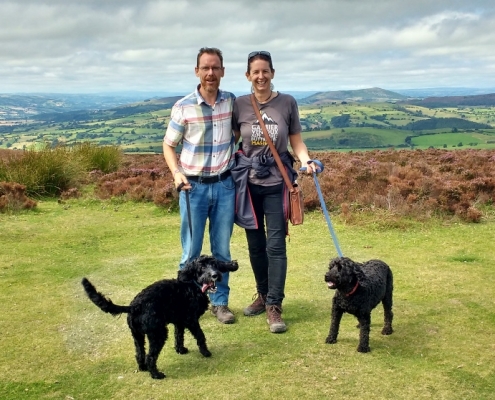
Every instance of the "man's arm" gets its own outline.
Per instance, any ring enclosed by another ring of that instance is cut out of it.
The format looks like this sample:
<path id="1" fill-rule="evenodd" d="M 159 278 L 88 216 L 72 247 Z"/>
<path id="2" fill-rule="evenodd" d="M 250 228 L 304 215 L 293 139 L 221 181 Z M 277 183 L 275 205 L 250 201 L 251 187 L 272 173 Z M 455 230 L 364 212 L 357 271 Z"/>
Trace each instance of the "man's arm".
<path id="1" fill-rule="evenodd" d="M 173 147 L 165 143 L 165 140 L 163 143 L 163 152 L 166 163 L 173 175 L 174 184 L 176 188 L 182 183 L 186 185 L 182 188 L 187 190 L 191 188 L 187 179 L 180 170 L 178 166 L 177 160 L 177 156 L 175 151 L 175 147 Z"/>

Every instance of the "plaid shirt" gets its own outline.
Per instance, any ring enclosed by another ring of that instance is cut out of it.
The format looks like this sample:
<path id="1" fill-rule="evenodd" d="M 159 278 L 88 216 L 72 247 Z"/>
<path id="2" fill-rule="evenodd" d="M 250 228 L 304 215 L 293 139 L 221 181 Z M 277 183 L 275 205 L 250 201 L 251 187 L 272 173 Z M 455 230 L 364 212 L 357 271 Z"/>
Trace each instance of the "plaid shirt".
<path id="1" fill-rule="evenodd" d="M 233 105 L 235 97 L 232 93 L 219 90 L 214 108 L 207 104 L 199 93 L 198 87 L 194 92 L 181 99 L 173 106 L 170 119 L 163 141 L 168 145 L 175 147 L 182 142 L 183 147 L 180 156 L 180 166 L 184 175 L 201 176 L 210 176 L 217 175 L 231 168 L 234 163 L 234 137 L 231 124 Z"/>

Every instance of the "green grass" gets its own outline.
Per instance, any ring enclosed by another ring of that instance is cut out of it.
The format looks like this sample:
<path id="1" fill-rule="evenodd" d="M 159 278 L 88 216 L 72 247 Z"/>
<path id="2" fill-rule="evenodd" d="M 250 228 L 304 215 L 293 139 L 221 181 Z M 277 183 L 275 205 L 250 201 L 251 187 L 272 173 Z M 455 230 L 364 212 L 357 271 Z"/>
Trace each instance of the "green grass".
<path id="1" fill-rule="evenodd" d="M 53 147 L 46 143 L 38 148 L 33 147 L 20 153 L 13 153 L 4 159 L 0 160 L 0 181 L 15 182 L 25 186 L 27 194 L 31 196 L 51 196 L 58 195 L 69 189 L 81 186 L 82 182 L 87 179 L 86 173 L 93 170 L 97 170 L 107 173 L 116 171 L 120 165 L 123 154 L 122 150 L 117 146 L 98 146 L 89 142 L 79 143 L 72 147 L 62 146 Z"/>
<path id="2" fill-rule="evenodd" d="M 495 140 L 495 138 L 492 131 L 490 129 L 485 135 L 478 132 L 464 133 L 445 133 L 445 129 L 443 133 L 439 132 L 438 134 L 413 137 L 411 141 L 415 146 L 424 147 L 432 146 L 436 147 L 440 147 L 445 144 L 449 147 L 456 146 L 460 143 L 462 143 L 464 147 L 471 143 L 482 146 L 484 144 L 489 140 Z"/>
<path id="3" fill-rule="evenodd" d="M 232 241 L 232 256 L 239 261 L 240 269 L 231 276 L 231 307 L 239 318 L 234 325 L 221 325 L 207 312 L 201 320 L 213 356 L 207 360 L 200 355 L 190 333 L 185 338 L 191 353 L 181 356 L 173 352 L 173 338 L 168 340 L 157 364 L 168 375 L 164 381 L 152 380 L 148 373 L 136 372 L 132 339 L 124 317 L 114 318 L 96 308 L 84 295 L 80 282 L 84 275 L 117 304 L 126 304 L 145 286 L 158 279 L 175 276 L 180 254 L 179 217 L 149 204 L 104 202 L 86 199 L 59 204 L 55 201 L 40 202 L 36 212 L 0 216 L 0 399 L 6 399 L 262 399 L 272 398 L 407 399 L 491 399 L 495 390 L 494 341 L 495 317 L 493 236 L 495 217 L 488 213 L 480 224 L 465 224 L 432 220 L 426 223 L 380 216 L 361 217 L 360 224 L 348 225 L 335 216 L 333 222 L 344 254 L 358 261 L 380 257 L 393 268 L 395 283 L 394 312 L 394 335 L 380 336 L 383 314 L 381 307 L 373 311 L 369 354 L 357 353 L 358 332 L 355 319 L 347 314 L 343 317 L 338 344 L 326 346 L 332 292 L 326 288 L 323 278 L 329 259 L 336 255 L 324 217 L 318 213 L 307 213 L 304 225 L 290 228 L 288 247 L 289 267 L 283 315 L 289 330 L 281 335 L 270 334 L 264 316 L 242 317 L 242 308 L 251 302 L 254 285 L 243 231 L 236 226 Z"/>
<path id="4" fill-rule="evenodd" d="M 439 134 L 424 136 L 420 136 L 412 138 L 411 142 L 415 145 L 420 146 L 433 146 L 437 147 L 446 144 L 450 147 L 459 143 L 467 144 L 472 143 L 480 144 L 484 142 L 478 138 L 474 138 L 472 134 L 446 133 L 439 133 Z"/>
<path id="5" fill-rule="evenodd" d="M 349 150 L 377 148 L 384 148 L 397 146 L 405 144 L 405 138 L 409 135 L 408 131 L 395 129 L 384 129 L 353 127 L 343 129 L 337 128 L 322 131 L 304 132 L 302 134 L 306 145 L 310 151 L 322 151 L 330 149 L 344 149 Z"/>

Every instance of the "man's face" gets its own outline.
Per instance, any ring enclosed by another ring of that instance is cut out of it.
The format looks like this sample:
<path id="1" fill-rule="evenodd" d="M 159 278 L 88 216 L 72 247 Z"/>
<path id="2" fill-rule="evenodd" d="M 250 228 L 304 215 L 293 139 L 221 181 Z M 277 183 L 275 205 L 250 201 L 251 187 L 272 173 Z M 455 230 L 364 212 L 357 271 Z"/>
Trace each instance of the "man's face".
<path id="1" fill-rule="evenodd" d="M 207 93 L 214 94 L 218 91 L 220 84 L 221 79 L 224 75 L 224 69 L 221 65 L 220 58 L 216 54 L 212 55 L 207 53 L 201 55 L 199 62 L 199 66 L 195 68 L 196 76 L 200 78 L 200 83 L 203 90 Z"/>

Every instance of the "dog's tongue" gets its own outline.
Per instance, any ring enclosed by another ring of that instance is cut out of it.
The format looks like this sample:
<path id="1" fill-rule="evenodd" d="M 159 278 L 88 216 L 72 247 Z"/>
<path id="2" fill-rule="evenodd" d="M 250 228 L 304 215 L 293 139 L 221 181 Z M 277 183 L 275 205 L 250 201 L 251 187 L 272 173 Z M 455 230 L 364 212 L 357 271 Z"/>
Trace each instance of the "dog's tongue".
<path id="1" fill-rule="evenodd" d="M 333 282 L 327 282 L 328 288 L 333 288 L 335 285 Z"/>
<path id="2" fill-rule="evenodd" d="M 205 292 L 209 289 L 210 285 L 205 283 L 204 285 L 203 283 L 202 289 L 203 294 Z"/>

